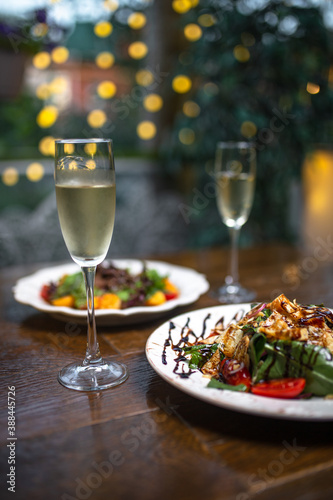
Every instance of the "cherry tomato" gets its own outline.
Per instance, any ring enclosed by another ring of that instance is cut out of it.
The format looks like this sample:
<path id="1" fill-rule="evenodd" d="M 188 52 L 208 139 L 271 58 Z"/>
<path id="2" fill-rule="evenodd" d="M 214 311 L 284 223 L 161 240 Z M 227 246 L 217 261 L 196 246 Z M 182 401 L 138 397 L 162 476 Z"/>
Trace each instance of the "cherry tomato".
<path id="1" fill-rule="evenodd" d="M 251 390 L 253 394 L 269 397 L 282 398 L 293 398 L 299 395 L 304 389 L 306 382 L 305 378 L 286 378 L 282 379 L 275 379 L 253 385 Z"/>
<path id="2" fill-rule="evenodd" d="M 167 301 L 170 300 L 174 299 L 178 297 L 178 293 L 174 292 L 171 292 L 165 291 L 163 292 Z"/>
<path id="3" fill-rule="evenodd" d="M 250 389 L 251 383 L 251 377 L 249 371 L 245 366 L 243 362 L 240 362 L 235 359 L 225 359 L 221 361 L 220 368 L 220 372 L 227 384 L 233 385 L 237 385 L 244 384 Z"/>
<path id="4" fill-rule="evenodd" d="M 42 290 L 41 288 L 40 296 L 45 300 L 49 302 L 50 300 L 51 289 L 50 285 L 43 285 Z"/>

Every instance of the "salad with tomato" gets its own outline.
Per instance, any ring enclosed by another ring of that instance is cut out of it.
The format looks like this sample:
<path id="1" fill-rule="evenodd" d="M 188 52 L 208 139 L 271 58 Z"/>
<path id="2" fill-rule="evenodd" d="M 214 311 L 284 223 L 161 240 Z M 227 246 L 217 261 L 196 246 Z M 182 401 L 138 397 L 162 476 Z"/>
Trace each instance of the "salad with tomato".
<path id="1" fill-rule="evenodd" d="M 217 389 L 250 392 L 256 395 L 277 398 L 308 398 L 312 396 L 333 397 L 333 313 L 325 307 L 312 305 L 306 306 L 292 302 L 282 294 L 271 302 L 257 304 L 239 320 L 235 319 L 224 328 L 223 318 L 212 330 L 207 337 L 195 337 L 195 342 L 189 342 L 193 337 L 189 331 L 175 347 L 179 359 L 186 360 L 189 367 L 189 374 L 194 370 L 199 370 L 210 379 L 208 387 Z"/>
<path id="2" fill-rule="evenodd" d="M 161 275 L 154 269 L 148 269 L 144 264 L 141 272 L 137 274 L 131 274 L 130 270 L 116 267 L 111 262 L 105 261 L 97 267 L 96 272 L 94 292 L 94 305 L 95 309 L 124 309 L 137 306 L 157 306 L 162 304 L 179 296 L 179 289 L 169 280 L 168 276 Z M 86 309 L 86 294 L 84 281 L 82 272 L 78 272 L 72 274 L 64 275 L 56 282 L 51 282 L 44 285 L 39 293 L 43 299 L 54 306 L 62 306 L 77 309 Z"/>

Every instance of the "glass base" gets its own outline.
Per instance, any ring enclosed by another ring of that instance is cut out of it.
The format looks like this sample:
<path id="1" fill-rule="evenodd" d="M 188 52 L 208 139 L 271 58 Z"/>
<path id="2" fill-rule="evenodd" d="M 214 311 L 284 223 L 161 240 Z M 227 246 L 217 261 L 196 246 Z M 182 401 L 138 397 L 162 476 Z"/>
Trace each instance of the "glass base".
<path id="1" fill-rule="evenodd" d="M 97 391 L 116 386 L 124 382 L 128 377 L 128 371 L 126 366 L 121 363 L 113 361 L 102 360 L 101 362 L 87 365 L 76 363 L 72 363 L 64 367 L 58 374 L 58 381 L 64 386 L 68 388 L 80 391 Z"/>
<path id="2" fill-rule="evenodd" d="M 256 294 L 254 291 L 243 288 L 240 284 L 236 283 L 232 284 L 226 284 L 211 293 L 211 296 L 218 300 L 219 302 L 228 304 L 248 302 L 252 301 L 256 298 Z"/>

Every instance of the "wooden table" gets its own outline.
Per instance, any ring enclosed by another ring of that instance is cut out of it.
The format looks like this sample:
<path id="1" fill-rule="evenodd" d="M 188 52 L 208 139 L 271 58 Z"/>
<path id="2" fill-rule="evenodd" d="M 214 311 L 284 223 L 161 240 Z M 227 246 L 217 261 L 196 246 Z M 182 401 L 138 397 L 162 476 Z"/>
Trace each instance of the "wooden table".
<path id="1" fill-rule="evenodd" d="M 131 374 L 126 383 L 116 388 L 97 393 L 82 393 L 66 389 L 59 384 L 56 377 L 59 368 L 76 359 L 82 359 L 86 342 L 84 326 L 79 334 L 69 335 L 65 331 L 65 324 L 14 301 L 11 289 L 16 280 L 42 266 L 33 265 L 6 269 L 0 272 L 1 296 L 1 498 L 56 500 L 88 499 L 139 500 L 193 500 L 206 498 L 210 500 L 287 499 L 320 500 L 333 497 L 333 471 L 332 422 L 299 422 L 257 417 L 230 411 L 204 403 L 177 390 L 160 378 L 149 365 L 144 354 L 145 342 L 152 331 L 168 318 L 178 313 L 217 304 L 208 294 L 189 307 L 180 309 L 157 321 L 143 324 L 116 328 L 99 327 L 99 338 L 102 354 L 126 362 Z M 241 251 L 240 259 L 241 282 L 257 291 L 259 300 L 270 299 L 280 291 L 303 302 L 333 304 L 333 264 L 328 261 L 329 252 L 323 248 L 305 258 L 295 249 L 275 246 Z M 225 250 L 215 249 L 168 256 L 163 259 L 176 264 L 190 266 L 206 274 L 213 287 L 220 283 L 226 271 L 228 256 Z M 16 494 L 12 494 L 5 483 L 10 466 L 8 462 L 7 399 L 8 386 L 16 386 L 16 433 L 15 452 Z"/>

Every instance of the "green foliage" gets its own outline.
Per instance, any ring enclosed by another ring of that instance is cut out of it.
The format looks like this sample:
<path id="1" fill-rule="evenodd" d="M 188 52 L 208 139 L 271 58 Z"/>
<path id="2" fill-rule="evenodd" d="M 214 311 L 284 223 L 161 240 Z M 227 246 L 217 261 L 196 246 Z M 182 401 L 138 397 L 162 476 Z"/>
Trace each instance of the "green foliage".
<path id="1" fill-rule="evenodd" d="M 245 121 L 252 121 L 258 129 L 254 138 L 258 155 L 257 190 L 253 209 L 243 235 L 248 242 L 275 239 L 293 239 L 292 228 L 289 223 L 290 213 L 291 182 L 299 177 L 305 154 L 318 143 L 329 143 L 332 137 L 333 93 L 329 77 L 331 53 L 330 34 L 323 24 L 322 16 L 318 9 L 287 6 L 284 2 L 267 1 L 262 9 L 253 11 L 247 15 L 241 12 L 252 2 L 239 2 L 202 0 L 198 7 L 181 16 L 179 29 L 192 22 L 197 23 L 201 14 L 208 13 L 215 17 L 215 25 L 202 28 L 204 34 L 197 42 L 188 43 L 178 62 L 173 75 L 181 73 L 186 74 L 193 80 L 192 91 L 184 96 L 184 100 L 193 99 L 201 108 L 200 116 L 191 119 L 179 112 L 174 122 L 171 148 L 169 144 L 169 172 L 176 176 L 182 164 L 191 165 L 196 171 L 196 181 L 201 191 L 212 180 L 207 173 L 215 154 L 216 142 L 223 140 L 245 140 L 240 128 Z M 213 227 L 218 221 L 215 200 L 209 200 L 207 207 L 192 216 L 192 222 L 202 228 L 201 220 L 214 220 L 203 237 L 197 239 L 198 244 L 209 241 L 212 236 Z M 178 137 L 179 130 L 185 126 L 195 131 L 195 142 L 189 146 L 181 144 Z M 235 46 L 241 46 L 249 52 L 249 60 L 241 62 L 234 57 Z M 312 96 L 306 89 L 308 81 L 320 86 L 320 92 Z M 193 201 L 193 191 L 189 196 L 189 206 Z M 222 223 L 218 230 L 222 234 Z M 224 239 L 228 238 L 225 228 Z"/>

